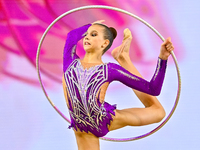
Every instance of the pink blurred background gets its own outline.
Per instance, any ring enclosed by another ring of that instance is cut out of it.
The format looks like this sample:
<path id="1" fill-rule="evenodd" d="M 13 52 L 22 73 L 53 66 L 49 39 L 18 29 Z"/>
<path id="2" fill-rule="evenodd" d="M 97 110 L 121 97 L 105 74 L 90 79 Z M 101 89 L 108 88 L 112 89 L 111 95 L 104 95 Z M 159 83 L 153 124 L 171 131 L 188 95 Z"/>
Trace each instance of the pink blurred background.
<path id="1" fill-rule="evenodd" d="M 133 0 L 45 0 L 38 1 L 34 0 L 0 0 L 0 99 L 1 103 L 0 108 L 0 149 L 8 150 L 13 149 L 18 150 L 37 149 L 76 149 L 76 142 L 72 130 L 67 129 L 68 125 L 50 106 L 43 93 L 39 83 L 35 66 L 37 47 L 40 39 L 45 30 L 52 21 L 60 15 L 69 10 L 77 7 L 89 5 L 104 5 L 116 7 L 126 10 L 140 17 L 148 22 L 162 34 L 166 38 L 170 36 L 175 46 L 175 54 L 179 63 L 181 72 L 183 85 L 180 103 L 171 120 L 159 131 L 150 137 L 137 141 L 125 143 L 116 143 L 101 141 L 102 149 L 121 149 L 125 147 L 129 150 L 132 146 L 136 149 L 196 149 L 200 146 L 197 142 L 199 129 L 198 128 L 199 123 L 197 113 L 199 110 L 196 103 L 199 103 L 195 92 L 198 88 L 199 82 L 197 75 L 200 72 L 197 66 L 199 64 L 198 54 L 200 54 L 197 47 L 199 39 L 200 12 L 197 7 L 200 3 L 197 0 L 192 2 L 185 1 Z M 123 38 L 123 30 L 128 27 L 132 32 L 133 36 L 133 40 L 130 53 L 132 61 L 137 67 L 143 76 L 148 79 L 152 76 L 162 41 L 147 27 L 135 19 L 121 13 L 109 10 L 99 9 L 89 9 L 76 12 L 65 17 L 55 24 L 51 29 L 45 39 L 41 49 L 40 60 L 42 78 L 46 88 L 51 98 L 66 115 L 68 115 L 67 109 L 64 100 L 61 81 L 62 73 L 62 53 L 67 33 L 73 29 L 104 18 L 106 25 L 115 27 L 118 31 L 118 35 L 113 45 L 103 58 L 105 62 L 114 60 L 111 55 L 111 50 L 120 44 Z M 159 97 L 168 114 L 171 109 L 176 96 L 177 86 L 177 80 L 175 67 L 172 59 L 170 57 L 168 65 L 168 70 L 163 90 Z M 117 103 L 119 108 L 128 107 L 131 105 L 140 107 L 141 105 L 131 92 L 127 88 L 117 83 L 109 88 L 107 99 L 111 103 Z M 142 128 L 135 127 L 123 129 L 110 134 L 107 136 L 118 137 L 136 136 L 147 132 L 156 127 L 158 125 L 153 125 Z M 83 56 L 84 52 L 81 41 L 77 49 L 79 56 Z M 133 97 L 134 101 L 130 101 Z"/>

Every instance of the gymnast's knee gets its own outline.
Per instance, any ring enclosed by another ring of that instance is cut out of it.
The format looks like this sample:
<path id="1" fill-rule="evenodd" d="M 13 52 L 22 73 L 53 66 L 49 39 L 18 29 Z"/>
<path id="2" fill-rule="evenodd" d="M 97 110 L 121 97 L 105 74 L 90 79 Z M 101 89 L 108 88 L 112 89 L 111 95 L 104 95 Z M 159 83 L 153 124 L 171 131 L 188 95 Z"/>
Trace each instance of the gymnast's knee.
<path id="1" fill-rule="evenodd" d="M 161 108 L 157 108 L 157 121 L 155 122 L 159 122 L 163 120 L 163 119 L 166 115 L 166 113 L 163 107 L 159 107 Z"/>

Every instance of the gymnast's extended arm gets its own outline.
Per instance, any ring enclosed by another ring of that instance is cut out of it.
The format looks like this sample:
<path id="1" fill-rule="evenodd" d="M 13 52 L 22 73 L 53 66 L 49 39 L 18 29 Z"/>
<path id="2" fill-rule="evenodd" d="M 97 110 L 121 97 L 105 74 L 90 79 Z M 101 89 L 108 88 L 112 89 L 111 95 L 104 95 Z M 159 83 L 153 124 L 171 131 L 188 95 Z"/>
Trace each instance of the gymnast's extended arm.
<path id="1" fill-rule="evenodd" d="M 68 33 L 64 49 L 63 54 L 63 72 L 65 72 L 71 62 L 75 59 L 79 58 L 80 57 L 76 54 L 76 50 L 77 42 L 82 39 L 85 35 L 85 33 L 87 30 L 91 25 L 92 24 L 88 24 L 88 25 L 83 26 L 73 30 Z"/>
<path id="2" fill-rule="evenodd" d="M 116 64 L 110 63 L 108 65 L 108 71 L 109 81 L 111 82 L 115 80 L 119 81 L 128 86 L 131 88 L 135 89 L 142 92 L 155 96 L 159 95 L 161 90 L 165 74 L 167 64 L 167 60 L 163 60 L 159 58 L 158 57 L 158 61 L 156 70 L 150 82 L 147 81 L 131 73 L 122 67 Z"/>

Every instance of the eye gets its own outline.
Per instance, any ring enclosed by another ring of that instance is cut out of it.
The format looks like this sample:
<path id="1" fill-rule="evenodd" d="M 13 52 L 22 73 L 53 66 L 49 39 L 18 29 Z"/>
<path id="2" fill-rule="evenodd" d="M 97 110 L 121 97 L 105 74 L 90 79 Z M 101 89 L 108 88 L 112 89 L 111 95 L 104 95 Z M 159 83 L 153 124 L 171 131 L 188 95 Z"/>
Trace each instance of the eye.
<path id="1" fill-rule="evenodd" d="M 83 36 L 87 36 L 87 32 L 83 34 L 85 35 Z"/>
<path id="2" fill-rule="evenodd" d="M 97 36 L 97 33 L 92 33 L 91 36 Z"/>

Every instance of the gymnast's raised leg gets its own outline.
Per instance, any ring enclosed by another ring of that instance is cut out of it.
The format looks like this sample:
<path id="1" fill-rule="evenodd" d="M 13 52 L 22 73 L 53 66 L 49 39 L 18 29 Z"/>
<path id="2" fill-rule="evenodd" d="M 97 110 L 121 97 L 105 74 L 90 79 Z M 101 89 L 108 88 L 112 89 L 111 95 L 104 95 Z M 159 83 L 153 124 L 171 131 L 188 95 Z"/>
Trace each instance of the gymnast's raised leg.
<path id="1" fill-rule="evenodd" d="M 133 90 L 145 107 L 146 108 L 131 108 L 120 110 L 116 110 L 116 115 L 114 119 L 109 128 L 110 131 L 113 130 L 129 125 L 132 126 L 140 126 L 158 122 L 162 120 L 165 116 L 165 111 L 164 109 L 156 97 L 133 89 Z M 124 38 L 122 43 L 119 47 L 115 48 L 112 52 L 112 56 L 116 59 L 121 66 L 133 74 L 138 75 L 136 76 L 142 77 L 141 75 L 132 63 L 129 55 L 129 51 L 132 38 L 132 37 L 131 33 L 129 29 L 125 29 L 124 32 Z"/>

